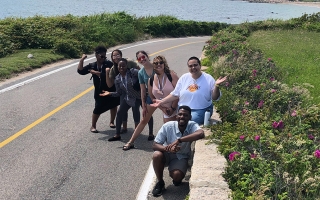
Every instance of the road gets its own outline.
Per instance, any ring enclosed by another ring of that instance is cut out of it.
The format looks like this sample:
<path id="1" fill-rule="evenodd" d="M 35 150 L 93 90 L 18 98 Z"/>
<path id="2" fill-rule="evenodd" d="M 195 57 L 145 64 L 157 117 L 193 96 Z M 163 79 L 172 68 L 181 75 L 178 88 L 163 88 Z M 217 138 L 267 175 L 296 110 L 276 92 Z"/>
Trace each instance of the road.
<path id="1" fill-rule="evenodd" d="M 130 139 L 134 126 L 130 109 L 128 124 L 129 132 L 122 135 L 122 141 L 108 142 L 108 138 L 113 136 L 116 130 L 109 128 L 110 112 L 102 114 L 96 128 L 102 132 L 93 134 L 89 130 L 91 123 L 91 116 L 94 104 L 92 82 L 89 75 L 81 76 L 76 72 L 78 60 L 72 60 L 63 64 L 57 64 L 19 77 L 0 85 L 0 199 L 113 199 L 118 200 L 142 198 L 141 191 L 148 191 L 149 186 L 145 185 L 141 188 L 150 164 L 152 153 L 152 142 L 147 141 L 148 131 L 147 127 L 135 143 L 138 148 L 123 152 L 122 146 Z M 123 53 L 123 57 L 134 59 L 136 51 L 141 50 L 147 51 L 152 59 L 156 55 L 160 54 L 165 56 L 171 69 L 177 72 L 179 76 L 188 71 L 186 63 L 188 58 L 192 56 L 200 56 L 205 42 L 210 37 L 190 37 L 175 39 L 156 39 L 119 46 Z M 156 134 L 162 124 L 162 117 L 161 112 L 157 110 L 154 115 L 155 122 L 154 133 Z M 89 55 L 86 63 L 94 61 L 93 55 Z M 108 50 L 107 56 L 109 60 L 112 48 Z M 144 183 L 148 182 L 149 176 Z"/>

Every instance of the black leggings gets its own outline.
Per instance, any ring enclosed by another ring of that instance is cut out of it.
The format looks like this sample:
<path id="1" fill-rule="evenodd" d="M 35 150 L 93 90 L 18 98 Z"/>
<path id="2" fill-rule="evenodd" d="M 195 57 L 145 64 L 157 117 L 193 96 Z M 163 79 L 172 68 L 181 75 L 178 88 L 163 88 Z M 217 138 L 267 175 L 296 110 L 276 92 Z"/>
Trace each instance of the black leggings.
<path id="1" fill-rule="evenodd" d="M 119 134 L 120 134 L 122 122 L 124 118 L 124 116 L 127 116 L 128 111 L 131 107 L 130 104 L 129 106 L 125 100 L 122 100 L 119 108 L 117 112 L 116 123 L 116 133 Z M 138 124 L 140 121 L 140 112 L 133 112 L 133 116 L 135 124 Z M 136 99 L 135 106 L 139 108 L 141 105 L 141 99 Z"/>

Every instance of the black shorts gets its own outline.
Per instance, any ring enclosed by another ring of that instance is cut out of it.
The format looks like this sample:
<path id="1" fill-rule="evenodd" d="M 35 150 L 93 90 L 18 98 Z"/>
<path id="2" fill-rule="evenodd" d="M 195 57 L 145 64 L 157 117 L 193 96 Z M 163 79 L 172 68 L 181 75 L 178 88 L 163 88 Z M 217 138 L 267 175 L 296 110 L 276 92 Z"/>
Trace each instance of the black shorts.
<path id="1" fill-rule="evenodd" d="M 99 115 L 119 105 L 120 104 L 120 100 L 119 97 L 113 97 L 107 96 L 109 97 L 99 97 L 95 99 L 95 107 L 93 111 L 93 114 L 95 114 Z"/>

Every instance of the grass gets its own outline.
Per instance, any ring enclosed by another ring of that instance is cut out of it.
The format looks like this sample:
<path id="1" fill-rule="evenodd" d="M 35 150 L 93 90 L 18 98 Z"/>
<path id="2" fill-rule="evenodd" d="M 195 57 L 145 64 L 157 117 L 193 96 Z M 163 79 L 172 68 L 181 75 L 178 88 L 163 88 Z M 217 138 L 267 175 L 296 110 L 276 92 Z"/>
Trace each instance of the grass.
<path id="1" fill-rule="evenodd" d="M 15 53 L 6 57 L 2 58 L 0 58 L 0 80 L 12 77 L 15 74 L 20 73 L 25 71 L 29 71 L 35 68 L 39 68 L 46 64 L 63 59 L 64 57 L 63 55 L 59 55 L 52 52 L 52 50 L 44 49 L 27 49 L 23 50 L 19 50 Z M 33 58 L 27 58 L 28 54 L 33 54 Z"/>
<path id="2" fill-rule="evenodd" d="M 291 86 L 297 83 L 307 86 L 313 98 L 313 103 L 320 103 L 320 90 L 316 88 L 320 83 L 320 75 L 319 71 L 320 63 L 320 33 L 294 29 L 296 30 L 258 31 L 252 33 L 248 40 L 249 44 L 256 48 L 261 49 L 264 54 L 275 62 L 277 66 L 281 67 L 285 75 L 283 82 Z"/>

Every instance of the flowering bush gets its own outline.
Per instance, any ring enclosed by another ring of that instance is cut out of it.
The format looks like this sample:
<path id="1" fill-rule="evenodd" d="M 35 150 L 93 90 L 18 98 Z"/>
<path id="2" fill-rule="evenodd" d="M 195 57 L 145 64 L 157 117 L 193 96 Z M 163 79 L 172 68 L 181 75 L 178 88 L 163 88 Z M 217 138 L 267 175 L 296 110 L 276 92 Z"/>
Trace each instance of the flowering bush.
<path id="1" fill-rule="evenodd" d="M 214 63 L 209 71 L 216 76 L 228 75 L 228 82 L 221 89 L 223 93 L 223 99 L 215 104 L 223 123 L 210 127 L 213 133 L 210 137 L 215 140 L 219 139 L 219 151 L 228 159 L 228 164 L 225 170 L 224 177 L 228 182 L 234 199 L 313 199 L 320 198 L 320 111 L 319 106 L 310 104 L 311 98 L 307 89 L 297 84 L 291 88 L 281 82 L 283 72 L 275 64 L 272 58 L 265 58 L 261 52 L 250 48 L 245 41 L 250 32 L 246 27 L 240 27 L 236 29 L 232 28 L 221 31 L 213 36 L 205 48 L 207 57 Z"/>

